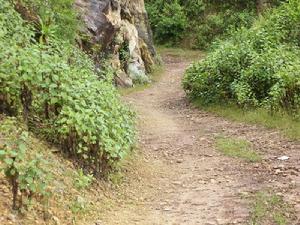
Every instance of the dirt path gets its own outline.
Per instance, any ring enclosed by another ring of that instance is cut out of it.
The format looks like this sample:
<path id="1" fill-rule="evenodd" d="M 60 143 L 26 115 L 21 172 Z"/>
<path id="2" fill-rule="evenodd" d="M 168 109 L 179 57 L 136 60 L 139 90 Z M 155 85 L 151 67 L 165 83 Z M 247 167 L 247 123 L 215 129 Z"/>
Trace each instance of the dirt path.
<path id="1" fill-rule="evenodd" d="M 257 191 L 270 187 L 277 193 L 285 197 L 300 213 L 300 180 L 299 176 L 300 166 L 300 143 L 291 142 L 283 138 L 276 132 L 259 127 L 230 122 L 226 120 L 198 110 L 189 105 L 181 86 L 181 78 L 189 62 L 169 56 L 165 56 L 166 70 L 160 82 L 156 83 L 149 89 L 129 95 L 125 99 L 130 102 L 138 112 L 139 120 L 139 142 L 146 161 L 154 165 L 162 165 L 154 175 L 155 179 L 150 181 L 142 177 L 141 190 L 134 194 L 142 196 L 138 207 L 132 207 L 124 205 L 114 212 L 114 218 L 112 224 L 136 224 L 179 225 L 247 224 L 250 212 L 249 196 Z M 264 154 L 264 160 L 259 163 L 247 163 L 241 160 L 227 157 L 215 150 L 215 139 L 218 135 L 222 135 L 246 139 L 253 143 L 255 149 Z M 291 158 L 284 162 L 277 160 L 277 156 L 287 155 Z"/>

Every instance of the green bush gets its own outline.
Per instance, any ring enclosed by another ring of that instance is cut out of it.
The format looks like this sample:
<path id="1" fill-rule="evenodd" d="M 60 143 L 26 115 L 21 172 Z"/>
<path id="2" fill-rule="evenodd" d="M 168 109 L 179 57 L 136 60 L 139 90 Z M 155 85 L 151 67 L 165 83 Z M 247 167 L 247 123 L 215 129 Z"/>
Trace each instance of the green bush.
<path id="1" fill-rule="evenodd" d="M 250 27 L 254 21 L 257 13 L 253 10 L 245 10 L 237 11 L 230 9 L 226 9 L 226 10 L 219 12 L 215 14 L 211 14 L 205 17 L 204 23 L 196 25 L 195 38 L 194 48 L 206 49 L 210 47 L 213 42 L 219 38 L 223 38 L 227 36 L 230 32 L 238 29 L 242 27 Z"/>
<path id="2" fill-rule="evenodd" d="M 4 0 L 0 0 L 0 110 L 15 115 L 22 114 L 31 129 L 38 134 L 59 145 L 70 155 L 79 159 L 83 165 L 92 168 L 97 174 L 112 168 L 131 148 L 134 141 L 134 130 L 133 113 L 122 104 L 116 90 L 110 81 L 100 80 L 94 70 L 93 62 L 82 52 L 68 42 L 63 42 L 62 40 L 50 39 L 48 43 L 35 41 L 32 27 L 27 25 L 14 10 L 11 4 Z"/>
<path id="3" fill-rule="evenodd" d="M 300 88 L 300 78 L 298 70 L 300 63 L 299 35 L 300 31 L 299 27 L 300 21 L 300 3 L 294 0 L 284 4 L 256 22 L 252 28 L 248 29 L 244 28 L 232 34 L 232 38 L 225 41 L 220 41 L 208 55 L 204 61 L 196 63 L 188 69 L 184 78 L 183 83 L 184 88 L 191 98 L 197 98 L 206 104 L 226 102 L 234 102 L 242 106 L 252 106 L 256 107 L 261 106 L 274 110 L 284 109 L 289 111 L 296 112 L 299 110 Z"/>
<path id="4" fill-rule="evenodd" d="M 244 26 L 249 27 L 253 22 L 256 15 L 255 1 L 251 1 L 246 3 L 243 1 L 233 1 L 229 0 L 220 2 L 221 1 L 193 0 L 189 1 L 177 0 L 170 0 L 166 1 L 158 0 L 146 0 L 146 6 L 156 41 L 157 41 L 161 44 L 178 44 L 182 40 L 189 40 L 189 46 L 196 48 L 208 48 L 215 39 L 224 36 L 231 30 L 239 28 Z"/>
<path id="5" fill-rule="evenodd" d="M 177 0 L 169 2 L 165 2 L 158 0 L 151 4 L 147 4 L 147 8 L 150 16 L 150 21 L 152 25 L 153 31 L 154 29 L 155 38 L 158 42 L 163 44 L 170 43 L 177 43 L 181 40 L 183 36 L 183 32 L 184 32 L 187 26 L 187 19 L 183 7 L 179 4 Z"/>
<path id="6" fill-rule="evenodd" d="M 241 76 L 233 82 L 231 87 L 239 105 L 249 105 L 258 106 L 262 105 L 271 108 L 269 109 L 277 108 L 280 106 L 286 109 L 294 109 L 298 107 L 299 99 L 300 87 L 298 83 L 300 80 L 297 72 L 292 72 L 293 70 L 298 68 L 300 64 L 299 55 L 300 51 L 287 49 L 283 46 L 278 46 L 277 48 L 268 50 L 255 59 L 249 67 L 244 69 L 241 73 Z"/>
<path id="7" fill-rule="evenodd" d="M 191 98 L 198 98 L 202 100 L 206 104 L 210 103 L 214 103 L 222 100 L 231 99 L 233 94 L 231 90 L 231 84 L 235 79 L 239 77 L 241 69 L 245 66 L 247 66 L 254 56 L 252 51 L 245 46 L 243 47 L 236 45 L 229 41 L 225 41 L 220 44 L 216 50 L 210 53 L 204 61 L 198 62 L 192 65 L 187 71 L 183 81 L 184 88 Z"/>
<path id="8" fill-rule="evenodd" d="M 201 15 L 204 13 L 207 6 L 207 5 L 204 0 L 188 0 L 190 1 L 181 0 L 180 3 L 182 6 L 184 11 L 188 18 L 193 20 L 197 20 L 199 19 L 199 15 Z"/>

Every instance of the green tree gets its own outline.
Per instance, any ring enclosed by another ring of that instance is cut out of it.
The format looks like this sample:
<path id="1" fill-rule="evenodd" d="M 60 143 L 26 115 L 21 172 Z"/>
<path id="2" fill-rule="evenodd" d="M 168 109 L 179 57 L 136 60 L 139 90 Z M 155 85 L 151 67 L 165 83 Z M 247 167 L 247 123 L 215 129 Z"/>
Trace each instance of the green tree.
<path id="1" fill-rule="evenodd" d="M 167 43 L 178 43 L 182 39 L 184 31 L 186 30 L 188 24 L 186 14 L 183 8 L 178 1 L 162 2 L 161 0 L 148 4 L 148 11 L 150 15 L 150 19 L 154 32 L 156 40 L 160 43 L 166 44 Z"/>

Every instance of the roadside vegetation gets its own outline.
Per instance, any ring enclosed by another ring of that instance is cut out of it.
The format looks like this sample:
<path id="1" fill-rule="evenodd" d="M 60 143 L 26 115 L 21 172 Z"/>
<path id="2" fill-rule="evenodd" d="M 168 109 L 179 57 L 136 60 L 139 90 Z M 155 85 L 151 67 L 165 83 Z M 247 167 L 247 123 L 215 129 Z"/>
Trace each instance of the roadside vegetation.
<path id="1" fill-rule="evenodd" d="M 60 218 L 62 218 L 61 213 L 69 216 L 69 222 L 76 218 L 81 209 L 78 205 L 77 200 L 80 199 L 86 203 L 82 202 L 80 207 L 91 207 L 90 202 L 90 197 L 86 198 L 86 191 L 90 189 L 94 175 L 87 175 L 83 174 L 82 170 L 77 170 L 72 163 L 55 154 L 58 150 L 50 147 L 36 138 L 26 130 L 23 123 L 11 117 L 1 116 L 0 120 L 1 124 L 0 129 L 0 169 L 3 173 L 0 174 L 0 179 L 6 178 L 1 187 L 3 191 L 0 199 L 1 203 L 0 206 L 1 210 L 0 217 L 10 215 L 11 212 L 10 207 L 4 207 L 8 202 L 13 209 L 16 215 L 14 223 L 20 220 L 28 224 L 35 224 L 42 218 L 47 224 L 51 224 Z M 77 204 L 77 210 L 73 209 L 75 204 Z"/>
<path id="2" fill-rule="evenodd" d="M 107 180 L 97 179 L 97 177 L 78 166 L 74 161 L 62 156 L 59 148 L 54 147 L 36 137 L 33 133 L 27 131 L 26 127 L 22 121 L 19 121 L 14 118 L 0 115 L 0 157 L 0 212 L 1 224 L 94 224 L 106 214 L 113 214 L 118 207 L 121 201 L 133 207 L 139 204 L 139 200 L 132 193 L 132 189 L 141 194 L 142 191 L 137 176 L 143 176 L 152 177 L 149 175 L 157 172 L 151 163 L 145 163 L 138 154 L 134 152 L 121 161 L 118 169 L 112 172 L 107 175 Z M 137 166 L 141 171 L 136 171 Z"/>
<path id="3" fill-rule="evenodd" d="M 188 96 L 198 104 L 215 109 L 219 108 L 219 114 L 225 114 L 226 110 L 221 107 L 213 107 L 220 105 L 227 107 L 234 106 L 239 110 L 230 117 L 237 116 L 237 119 L 242 117 L 240 111 L 244 112 L 244 121 L 256 121 L 273 128 L 277 127 L 284 130 L 287 135 L 297 139 L 299 133 L 300 77 L 298 73 L 300 64 L 299 51 L 299 31 L 298 27 L 300 15 L 299 10 L 300 5 L 298 1 L 292 0 L 269 11 L 255 21 L 251 28 L 242 28 L 234 32 L 231 37 L 223 41 L 219 41 L 215 43 L 213 49 L 209 52 L 204 60 L 193 64 L 187 70 L 183 82 L 183 86 Z M 269 112 L 271 117 L 265 117 L 266 113 L 252 113 L 255 112 Z M 271 122 L 271 118 L 276 119 L 281 117 L 278 121 Z M 292 127 L 286 127 L 289 123 Z M 283 124 L 287 121 L 288 124 Z"/>
<path id="4" fill-rule="evenodd" d="M 252 1 L 232 0 L 221 1 L 213 0 L 192 0 L 188 1 L 180 0 L 146 0 L 146 8 L 149 14 L 150 21 L 154 34 L 155 39 L 157 43 L 165 45 L 169 47 L 179 46 L 197 49 L 208 49 L 214 41 L 221 39 L 225 39 L 230 36 L 232 31 L 243 27 L 250 28 L 258 14 L 262 9 L 261 5 L 263 1 L 250 0 Z M 280 0 L 273 0 L 269 2 L 270 6 L 275 6 L 279 4 Z"/>
<path id="5" fill-rule="evenodd" d="M 54 0 L 46 1 L 20 0 L 12 1 L 0 0 L 0 140 L 0 167 L 1 176 L 5 177 L 11 190 L 11 205 L 13 209 L 23 213 L 32 209 L 36 212 L 44 213 L 47 221 L 49 205 L 56 205 L 55 201 L 75 214 L 86 209 L 84 195 L 78 194 L 72 196 L 71 202 L 60 195 L 56 195 L 59 179 L 65 179 L 64 168 L 56 174 L 56 170 L 53 165 L 60 167 L 59 163 L 46 153 L 47 146 L 43 145 L 42 150 L 33 145 L 40 145 L 33 136 L 47 142 L 49 150 L 51 145 L 55 146 L 59 149 L 56 153 L 72 160 L 77 167 L 78 172 L 68 180 L 73 184 L 67 187 L 85 191 L 91 185 L 95 178 L 107 178 L 109 173 L 118 170 L 120 162 L 133 150 L 135 142 L 135 114 L 121 102 L 117 89 L 113 85 L 113 70 L 108 67 L 95 71 L 94 63 L 88 55 L 79 49 L 76 43 L 76 39 L 80 33 L 80 24 L 77 13 L 73 8 L 73 0 Z M 52 214 L 49 219 L 57 218 Z M 76 169 L 70 168 L 69 172 Z M 7 202 L 6 199 L 0 202 Z"/>
<path id="6" fill-rule="evenodd" d="M 64 153 L 78 160 L 83 166 L 97 175 L 101 175 L 114 168 L 115 164 L 123 158 L 130 150 L 134 142 L 134 114 L 120 102 L 119 96 L 111 80 L 112 75 L 107 69 L 106 79 L 100 79 L 101 75 L 94 72 L 94 65 L 90 58 L 73 44 L 76 32 L 76 16 L 67 12 L 60 12 L 62 3 L 65 9 L 73 3 L 70 1 L 64 0 L 60 1 L 49 1 L 49 8 L 50 12 L 43 10 L 44 6 L 28 1 L 28 11 L 41 13 L 34 16 L 39 18 L 39 24 L 37 25 L 24 21 L 16 11 L 13 3 L 6 1 L 1 1 L 0 12 L 1 18 L 0 39 L 0 80 L 0 111 L 14 117 L 22 116 L 24 123 L 28 126 L 29 130 L 35 132 L 41 137 L 61 147 Z M 72 26 L 67 32 L 74 30 L 72 34 L 64 33 L 65 27 Z M 61 13 L 66 17 L 60 18 Z M 31 3 L 35 6 L 31 9 Z M 71 24 L 69 20 L 75 20 Z"/>

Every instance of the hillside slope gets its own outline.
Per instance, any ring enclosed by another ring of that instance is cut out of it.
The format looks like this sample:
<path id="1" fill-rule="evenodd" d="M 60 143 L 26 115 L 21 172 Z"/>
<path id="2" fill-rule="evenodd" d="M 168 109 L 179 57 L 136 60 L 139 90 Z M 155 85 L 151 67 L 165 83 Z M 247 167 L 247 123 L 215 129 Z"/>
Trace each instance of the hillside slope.
<path id="1" fill-rule="evenodd" d="M 26 142 L 26 157 L 20 165 L 27 164 L 38 155 L 39 159 L 43 161 L 41 165 L 47 173 L 47 178 L 42 176 L 43 182 L 47 185 L 46 189 L 48 196 L 43 196 L 36 192 L 34 197 L 28 202 L 27 197 L 23 192 L 23 205 L 21 209 L 17 210 L 12 210 L 12 190 L 9 182 L 2 172 L 0 175 L 0 225 L 16 224 L 41 225 L 65 225 L 78 224 L 82 225 L 101 224 L 105 220 L 109 220 L 114 221 L 114 218 L 107 216 L 114 212 L 122 205 L 130 205 L 132 209 L 137 206 L 139 202 L 139 196 L 147 191 L 145 188 L 146 183 L 154 179 L 154 175 L 158 172 L 154 165 L 149 162 L 145 161 L 139 153 L 135 153 L 123 160 L 122 164 L 118 171 L 110 175 L 106 181 L 96 179 L 90 174 L 84 173 L 73 160 L 69 160 L 61 154 L 59 149 L 48 144 L 40 140 L 30 132 Z M 25 125 L 19 122 L 14 119 L 1 115 L 0 120 L 0 159 L 1 157 L 1 151 L 8 141 L 15 141 L 17 137 L 16 131 Z M 34 183 L 42 182 L 36 176 Z M 21 200 L 21 191 L 18 194 L 18 200 Z M 147 180 L 141 181 L 141 177 L 147 177 Z M 3 168 L 3 163 L 0 161 L 0 168 Z M 20 175 L 26 175 L 24 170 Z"/>

